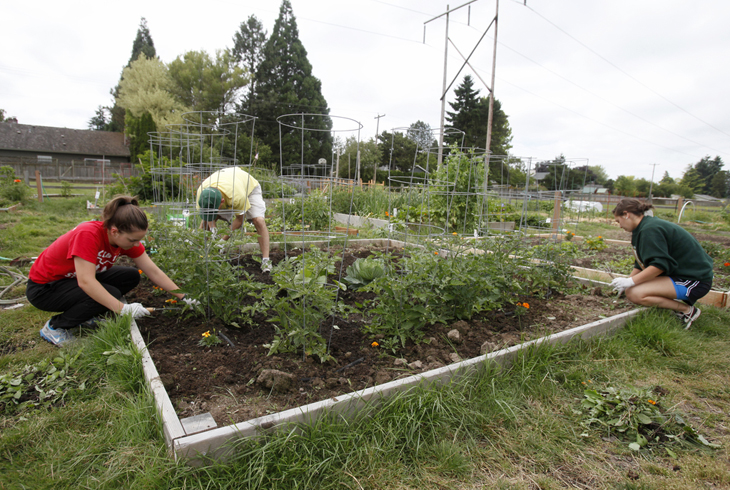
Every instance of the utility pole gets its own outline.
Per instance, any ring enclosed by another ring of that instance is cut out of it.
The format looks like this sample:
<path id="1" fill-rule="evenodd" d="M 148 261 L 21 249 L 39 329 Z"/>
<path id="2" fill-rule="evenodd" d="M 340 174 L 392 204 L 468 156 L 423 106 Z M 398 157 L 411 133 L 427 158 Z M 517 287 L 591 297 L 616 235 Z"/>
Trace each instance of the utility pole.
<path id="1" fill-rule="evenodd" d="M 380 118 L 385 116 L 385 114 L 381 115 L 379 115 L 374 118 L 377 120 L 376 126 L 375 143 L 377 147 L 377 139 L 379 132 L 379 120 Z M 378 163 L 376 161 L 375 165 L 373 178 L 373 182 L 377 184 L 377 182 L 376 178 L 377 174 Z"/>
<path id="2" fill-rule="evenodd" d="M 655 168 L 658 164 L 656 163 L 652 164 L 649 164 L 653 166 L 649 192 L 649 203 L 651 204 L 653 197 L 652 195 L 653 183 Z"/>
<path id="3" fill-rule="evenodd" d="M 491 153 L 491 143 L 493 119 L 494 95 L 496 64 L 498 29 L 499 0 L 496 0 L 496 10 L 494 20 L 494 40 L 493 51 L 492 68 L 491 87 L 489 87 L 490 95 L 489 101 L 488 120 L 487 135 L 486 142 L 484 191 L 486 196 L 488 185 L 489 166 Z"/>

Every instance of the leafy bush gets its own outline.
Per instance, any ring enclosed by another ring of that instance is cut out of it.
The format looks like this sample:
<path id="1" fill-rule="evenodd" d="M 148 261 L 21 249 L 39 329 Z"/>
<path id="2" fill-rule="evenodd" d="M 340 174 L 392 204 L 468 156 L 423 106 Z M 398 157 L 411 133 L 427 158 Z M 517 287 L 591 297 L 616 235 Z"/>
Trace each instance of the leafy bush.
<path id="1" fill-rule="evenodd" d="M 16 179 L 13 168 L 9 166 L 0 167 L 0 197 L 12 204 L 24 201 L 30 197 L 31 192 L 29 188 L 23 183 L 21 179 Z"/>

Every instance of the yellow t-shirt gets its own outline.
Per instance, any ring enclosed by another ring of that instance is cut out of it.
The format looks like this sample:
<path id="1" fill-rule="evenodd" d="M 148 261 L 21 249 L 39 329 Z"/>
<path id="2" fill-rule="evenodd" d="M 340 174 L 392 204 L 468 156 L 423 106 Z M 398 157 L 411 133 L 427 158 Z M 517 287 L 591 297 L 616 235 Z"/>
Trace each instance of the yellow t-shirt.
<path id="1" fill-rule="evenodd" d="M 221 205 L 221 209 L 233 209 L 234 213 L 240 215 L 245 213 L 251 206 L 248 197 L 259 182 L 248 173 L 240 168 L 236 167 L 229 167 L 211 174 L 199 187 L 196 194 L 196 209 L 199 209 L 198 201 L 202 190 L 208 187 L 215 187 L 222 193 L 223 201 Z"/>

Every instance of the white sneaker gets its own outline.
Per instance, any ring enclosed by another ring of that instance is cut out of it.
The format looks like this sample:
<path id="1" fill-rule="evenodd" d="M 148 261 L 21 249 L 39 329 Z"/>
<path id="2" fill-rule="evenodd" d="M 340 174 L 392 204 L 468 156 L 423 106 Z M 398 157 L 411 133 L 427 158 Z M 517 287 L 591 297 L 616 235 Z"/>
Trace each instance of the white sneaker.
<path id="1" fill-rule="evenodd" d="M 40 331 L 40 336 L 45 340 L 54 345 L 59 346 L 64 343 L 70 341 L 74 338 L 70 331 L 63 329 L 54 329 L 50 327 L 50 318 L 44 326 Z"/>
<path id="2" fill-rule="evenodd" d="M 262 260 L 261 267 L 262 272 L 268 273 L 272 270 L 272 265 L 271 261 L 267 258 Z"/>

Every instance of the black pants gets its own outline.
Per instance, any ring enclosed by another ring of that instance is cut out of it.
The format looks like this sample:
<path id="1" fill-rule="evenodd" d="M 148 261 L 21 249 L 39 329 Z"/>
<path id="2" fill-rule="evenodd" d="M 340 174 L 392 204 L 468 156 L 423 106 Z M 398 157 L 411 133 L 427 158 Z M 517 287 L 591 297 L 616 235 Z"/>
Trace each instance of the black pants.
<path id="1" fill-rule="evenodd" d="M 53 312 L 63 312 L 52 317 L 50 323 L 53 328 L 72 328 L 94 317 L 99 316 L 110 311 L 105 307 L 88 296 L 79 286 L 76 278 L 68 278 L 45 284 L 37 284 L 30 280 L 27 284 L 26 295 L 30 303 L 39 310 Z M 136 268 L 130 267 L 114 266 L 106 271 L 96 274 L 96 278 L 108 292 L 118 299 L 137 286 L 140 280 L 140 274 Z"/>

